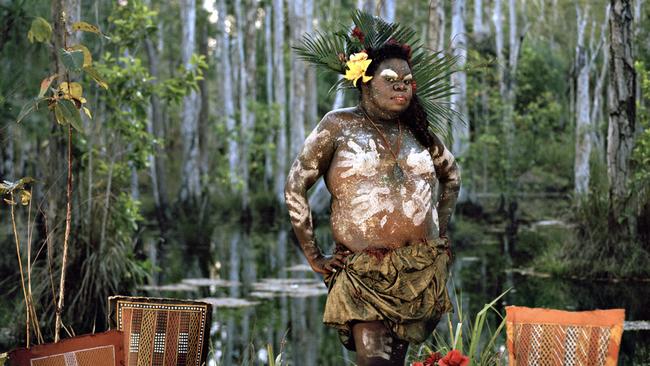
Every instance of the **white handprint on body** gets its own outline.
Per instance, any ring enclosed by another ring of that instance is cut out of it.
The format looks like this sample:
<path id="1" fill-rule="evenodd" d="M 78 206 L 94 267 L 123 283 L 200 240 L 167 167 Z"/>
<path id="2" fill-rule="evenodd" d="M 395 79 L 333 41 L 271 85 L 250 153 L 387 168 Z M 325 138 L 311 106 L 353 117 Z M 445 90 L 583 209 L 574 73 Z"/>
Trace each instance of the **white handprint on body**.
<path id="1" fill-rule="evenodd" d="M 346 178 L 356 174 L 368 177 L 375 175 L 377 172 L 377 168 L 379 164 L 379 157 L 375 141 L 371 139 L 369 142 L 370 151 L 366 151 L 354 141 L 350 141 L 346 144 L 352 149 L 352 152 L 348 151 L 344 151 L 339 154 L 343 157 L 343 161 L 340 164 L 341 167 L 346 167 L 350 168 L 341 174 L 341 178 Z"/>
<path id="2" fill-rule="evenodd" d="M 394 205 L 388 196 L 390 193 L 390 189 L 386 187 L 378 187 L 366 188 L 364 187 L 357 190 L 357 195 L 351 202 L 353 207 L 352 212 L 352 217 L 356 218 L 356 223 L 362 227 L 363 231 L 365 227 L 366 221 L 378 213 L 383 211 L 394 212 Z"/>
<path id="3" fill-rule="evenodd" d="M 423 180 L 419 180 L 416 186 L 415 192 L 411 195 L 410 200 L 403 201 L 402 208 L 405 216 L 412 219 L 414 224 L 417 226 L 421 224 L 424 220 L 431 207 L 432 202 L 431 201 L 432 194 L 430 185 Z M 406 194 L 406 189 L 402 187 L 401 194 L 404 198 Z"/>

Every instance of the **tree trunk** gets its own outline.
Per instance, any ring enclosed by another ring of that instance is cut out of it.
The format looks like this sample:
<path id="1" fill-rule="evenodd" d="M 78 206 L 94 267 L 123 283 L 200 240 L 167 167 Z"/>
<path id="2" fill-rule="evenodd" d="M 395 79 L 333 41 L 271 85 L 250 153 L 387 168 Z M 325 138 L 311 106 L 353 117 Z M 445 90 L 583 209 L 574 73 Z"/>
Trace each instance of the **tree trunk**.
<path id="1" fill-rule="evenodd" d="M 276 144 L 276 160 L 277 164 L 275 174 L 275 184 L 274 188 L 277 200 L 281 203 L 284 202 L 284 188 L 287 171 L 287 158 L 286 103 L 285 73 L 284 62 L 284 0 L 273 0 L 274 26 L 274 51 L 275 89 L 275 102 L 280 108 L 278 130 Z"/>
<path id="2" fill-rule="evenodd" d="M 429 4 L 429 14 L 427 38 L 427 46 L 433 51 L 440 51 L 444 49 L 445 29 L 445 18 L 444 5 L 442 0 L 431 0 Z"/>
<path id="3" fill-rule="evenodd" d="M 453 132 L 454 136 L 453 147 L 452 149 L 456 157 L 462 157 L 466 155 L 469 147 L 469 140 L 470 136 L 468 108 L 467 105 L 467 83 L 466 74 L 463 69 L 467 59 L 467 43 L 465 25 L 465 0 L 456 0 L 452 6 L 452 18 L 451 41 L 453 55 L 458 57 L 458 61 L 457 66 L 460 70 L 451 75 L 451 82 L 455 89 L 455 93 L 450 98 L 452 107 L 460 116 L 454 115 L 452 125 L 455 128 Z M 468 198 L 466 184 L 461 189 L 458 200 L 459 203 L 466 202 Z M 465 124 L 461 124 L 461 118 L 465 119 Z"/>
<path id="4" fill-rule="evenodd" d="M 317 100 L 317 87 L 316 68 L 310 64 L 306 70 L 305 94 L 306 112 L 305 119 L 306 117 L 306 124 L 310 130 L 315 127 L 318 121 Z M 305 0 L 305 32 L 310 34 L 313 33 L 314 5 L 314 0 Z"/>
<path id="5" fill-rule="evenodd" d="M 244 23 L 252 24 L 246 21 L 242 8 L 242 0 L 237 0 L 235 3 L 237 43 L 237 50 L 239 69 L 239 94 L 240 136 L 241 141 L 240 148 L 240 162 L 242 186 L 241 194 L 242 202 L 242 209 L 245 213 L 249 206 L 249 149 L 253 134 L 251 123 L 255 116 L 249 116 L 247 103 L 248 93 L 248 85 L 254 85 L 249 78 L 249 66 L 246 61 L 244 38 L 246 37 Z M 254 39 L 252 47 L 254 50 L 255 44 Z M 248 49 L 254 53 L 249 45 Z"/>
<path id="6" fill-rule="evenodd" d="M 235 115 L 233 86 L 232 69 L 230 55 L 230 38 L 226 28 L 225 20 L 227 13 L 225 2 L 224 0 L 219 0 L 218 5 L 218 12 L 220 15 L 218 21 L 218 27 L 221 33 L 222 40 L 221 51 L 221 60 L 222 66 L 220 76 L 221 78 L 220 83 L 223 87 L 224 115 L 228 140 L 227 145 L 229 168 L 229 176 L 231 189 L 235 189 L 238 181 L 237 177 L 238 165 L 238 141 L 236 131 L 236 122 L 234 116 Z"/>
<path id="7" fill-rule="evenodd" d="M 607 168 L 609 184 L 609 229 L 614 240 L 621 238 L 632 238 L 636 233 L 636 223 L 633 217 L 625 214 L 624 210 L 631 194 L 628 183 L 631 179 L 630 158 L 634 144 L 636 109 L 635 101 L 636 77 L 632 52 L 632 38 L 631 28 L 632 18 L 631 0 L 611 0 L 610 15 L 610 71 L 608 101 L 609 111 L 608 143 L 607 150 Z"/>
<path id="8" fill-rule="evenodd" d="M 576 60 L 575 65 L 578 75 L 576 87 L 576 135 L 574 169 L 575 193 L 579 196 L 583 196 L 588 194 L 590 173 L 589 166 L 589 160 L 592 146 L 591 139 L 590 106 L 591 98 L 590 100 L 589 78 L 590 72 L 587 51 L 585 45 L 585 32 L 588 19 L 588 14 L 583 14 L 579 7 L 576 5 L 578 33 L 576 48 Z"/>
<path id="9" fill-rule="evenodd" d="M 183 99 L 182 120 L 181 124 L 182 146 L 182 171 L 180 197 L 181 201 L 194 205 L 198 203 L 199 197 L 201 192 L 199 164 L 198 108 L 198 96 L 196 91 L 192 90 Z M 196 4 L 195 0 L 181 0 L 181 7 L 182 39 L 181 55 L 182 63 L 187 70 L 193 67 L 190 62 L 194 52 L 196 17 Z"/>
<path id="10" fill-rule="evenodd" d="M 298 59 L 296 53 L 292 51 L 291 56 L 292 71 L 290 75 L 290 82 L 291 86 L 289 94 L 289 101 L 291 109 L 290 118 L 290 153 L 289 158 L 292 160 L 297 156 L 305 140 L 305 85 L 304 81 L 305 67 L 305 62 Z M 304 0 L 293 0 L 290 9 L 291 38 L 290 42 L 291 46 L 297 45 L 304 32 L 305 17 L 304 14 Z"/>
<path id="11" fill-rule="evenodd" d="M 482 40 L 488 33 L 488 30 L 485 26 L 483 20 L 483 0 L 474 0 L 474 5 L 473 30 L 474 38 L 478 41 Z"/>
<path id="12" fill-rule="evenodd" d="M 209 99 L 209 90 L 207 77 L 198 82 L 200 92 L 198 122 L 197 130 L 198 130 L 199 155 L 198 159 L 199 165 L 199 172 L 200 176 L 205 176 L 210 173 L 208 165 L 209 157 L 208 146 L 212 146 L 210 137 L 214 135 L 209 132 L 209 114 L 210 110 Z M 200 23 L 201 27 L 199 39 L 199 54 L 204 55 L 206 60 L 210 58 L 208 46 L 209 22 L 205 16 Z"/>
<path id="13" fill-rule="evenodd" d="M 385 20 L 389 22 L 394 22 L 395 20 L 396 6 L 396 1 L 394 0 L 382 0 L 381 4 L 382 6 L 380 16 Z"/>
<path id="14" fill-rule="evenodd" d="M 272 116 L 274 112 L 273 77 L 274 79 L 273 64 L 273 54 L 272 31 L 272 9 L 270 4 L 265 5 L 265 12 L 264 27 L 265 33 L 264 44 L 266 45 L 265 49 L 266 65 L 266 98 L 269 116 L 269 120 L 273 120 Z M 275 135 L 274 131 L 270 131 L 266 134 L 265 147 L 265 153 L 264 176 L 265 188 L 267 188 L 267 184 L 271 183 L 273 178 L 273 160 L 271 147 L 273 143 Z"/>

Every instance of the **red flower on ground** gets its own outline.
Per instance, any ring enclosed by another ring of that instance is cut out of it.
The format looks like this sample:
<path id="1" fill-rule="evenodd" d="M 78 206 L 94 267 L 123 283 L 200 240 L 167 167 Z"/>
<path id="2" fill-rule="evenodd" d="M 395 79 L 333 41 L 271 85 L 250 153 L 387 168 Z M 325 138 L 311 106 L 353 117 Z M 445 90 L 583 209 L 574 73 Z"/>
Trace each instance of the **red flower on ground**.
<path id="1" fill-rule="evenodd" d="M 429 356 L 424 362 L 424 366 L 436 366 L 437 362 L 442 359 L 442 355 L 438 352 L 432 352 Z"/>
<path id="2" fill-rule="evenodd" d="M 438 366 L 467 366 L 471 360 L 466 356 L 457 350 L 452 350 L 446 354 L 445 357 L 438 361 Z"/>
<path id="3" fill-rule="evenodd" d="M 363 43 L 365 38 L 365 34 L 361 31 L 359 27 L 355 27 L 352 32 L 352 36 L 356 37 L 361 43 Z"/>
<path id="4" fill-rule="evenodd" d="M 421 362 L 414 362 L 410 365 L 413 366 L 426 366 Z"/>

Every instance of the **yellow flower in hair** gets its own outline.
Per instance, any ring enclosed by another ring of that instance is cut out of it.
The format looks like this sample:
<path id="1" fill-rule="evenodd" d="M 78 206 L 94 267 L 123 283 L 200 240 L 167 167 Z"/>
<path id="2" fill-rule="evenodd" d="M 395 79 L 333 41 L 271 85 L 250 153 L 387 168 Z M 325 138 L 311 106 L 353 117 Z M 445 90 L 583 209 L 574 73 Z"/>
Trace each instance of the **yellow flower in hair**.
<path id="1" fill-rule="evenodd" d="M 346 69 L 345 79 L 353 81 L 353 84 L 356 88 L 356 82 L 360 77 L 364 83 L 370 81 L 372 78 L 372 76 L 366 76 L 365 73 L 369 65 L 373 61 L 370 59 L 368 59 L 368 54 L 364 52 L 361 52 L 350 55 L 349 61 L 346 63 L 347 71 Z"/>

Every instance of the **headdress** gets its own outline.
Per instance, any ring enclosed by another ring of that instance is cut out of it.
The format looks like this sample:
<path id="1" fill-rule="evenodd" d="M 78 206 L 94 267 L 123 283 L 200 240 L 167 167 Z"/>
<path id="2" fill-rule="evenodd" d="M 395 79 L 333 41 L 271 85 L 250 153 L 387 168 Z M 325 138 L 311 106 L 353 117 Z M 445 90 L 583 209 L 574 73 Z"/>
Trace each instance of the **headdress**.
<path id="1" fill-rule="evenodd" d="M 398 44 L 410 51 L 410 64 L 414 82 L 414 93 L 426 113 L 429 128 L 432 132 L 441 136 L 450 137 L 448 123 L 456 113 L 451 107 L 447 97 L 454 94 L 449 75 L 455 72 L 457 57 L 445 55 L 442 51 L 430 52 L 425 48 L 414 30 L 398 23 L 390 23 L 359 10 L 355 10 L 352 15 L 354 26 L 352 33 L 344 26 L 333 33 L 316 31 L 312 34 L 305 34 L 299 45 L 294 47 L 300 59 L 345 76 L 335 83 L 329 91 L 356 87 L 358 81 L 367 82 L 373 77 L 364 73 L 373 60 L 368 58 L 369 50 L 378 50 L 389 44 Z"/>

